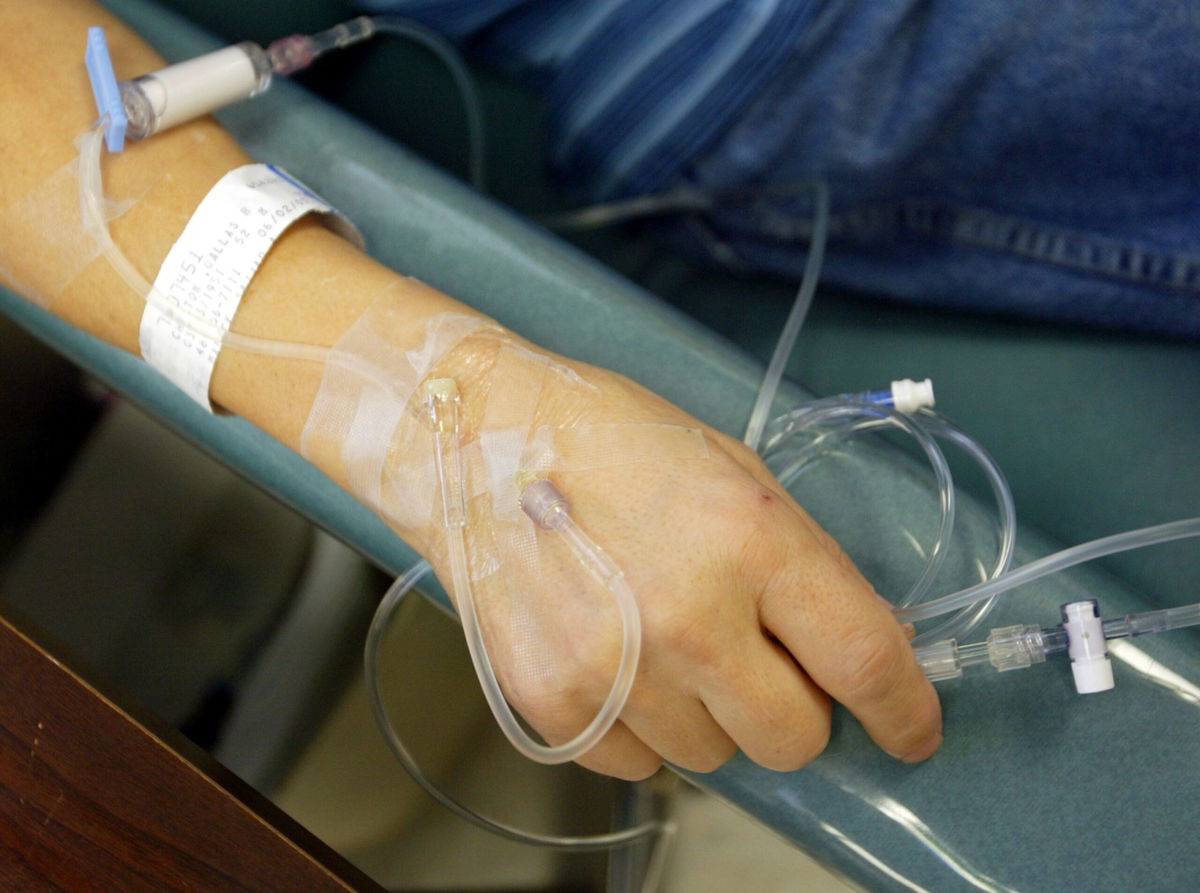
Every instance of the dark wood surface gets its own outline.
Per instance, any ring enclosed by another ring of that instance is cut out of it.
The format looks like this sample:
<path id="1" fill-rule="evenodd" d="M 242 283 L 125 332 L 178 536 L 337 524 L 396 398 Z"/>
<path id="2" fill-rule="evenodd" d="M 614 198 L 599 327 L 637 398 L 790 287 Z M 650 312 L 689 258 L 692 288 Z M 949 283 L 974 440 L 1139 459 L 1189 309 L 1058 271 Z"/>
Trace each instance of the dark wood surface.
<path id="1" fill-rule="evenodd" d="M 382 890 L 199 750 L 166 729 L 153 730 L 107 698 L 8 621 L 0 617 L 0 891 L 87 890 L 185 890 L 319 891 Z"/>

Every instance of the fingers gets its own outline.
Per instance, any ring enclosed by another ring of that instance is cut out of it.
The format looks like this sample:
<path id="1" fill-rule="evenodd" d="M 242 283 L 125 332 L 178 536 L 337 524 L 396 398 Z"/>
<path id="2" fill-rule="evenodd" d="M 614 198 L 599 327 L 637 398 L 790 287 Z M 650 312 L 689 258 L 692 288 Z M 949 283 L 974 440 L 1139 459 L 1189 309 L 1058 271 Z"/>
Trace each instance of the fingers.
<path id="1" fill-rule="evenodd" d="M 622 714 L 622 720 L 644 743 L 669 763 L 701 774 L 715 771 L 736 753 L 738 746 L 700 700 L 654 682 L 643 682 L 638 686 Z"/>
<path id="2" fill-rule="evenodd" d="M 595 772 L 629 781 L 640 781 L 654 774 L 662 764 L 662 758 L 635 735 L 622 721 L 618 720 L 601 741 L 593 748 L 576 760 L 581 765 Z"/>
<path id="3" fill-rule="evenodd" d="M 653 774 L 664 760 L 690 771 L 708 773 L 720 767 L 736 753 L 738 747 L 698 699 L 676 689 L 648 680 L 639 680 L 618 721 L 598 744 L 576 761 L 587 768 L 628 780 L 639 780 Z M 570 739 L 592 719 L 583 700 L 563 705 L 555 712 L 543 710 L 529 719 L 548 741 L 557 743 Z"/>
<path id="4" fill-rule="evenodd" d="M 816 684 L 853 712 L 880 747 L 897 758 L 911 763 L 930 757 L 941 743 L 941 710 L 935 691 L 916 664 L 904 629 L 831 540 L 808 531 L 790 539 L 790 552 L 768 577 L 759 610 L 765 626 L 782 642 Z"/>
<path id="5" fill-rule="evenodd" d="M 724 667 L 722 675 L 702 687 L 702 698 L 712 715 L 750 759 L 767 768 L 779 771 L 793 771 L 807 764 L 825 748 L 830 734 L 830 703 L 828 698 L 798 667 L 781 646 L 765 638 L 757 629 L 748 636 L 735 661 Z"/>

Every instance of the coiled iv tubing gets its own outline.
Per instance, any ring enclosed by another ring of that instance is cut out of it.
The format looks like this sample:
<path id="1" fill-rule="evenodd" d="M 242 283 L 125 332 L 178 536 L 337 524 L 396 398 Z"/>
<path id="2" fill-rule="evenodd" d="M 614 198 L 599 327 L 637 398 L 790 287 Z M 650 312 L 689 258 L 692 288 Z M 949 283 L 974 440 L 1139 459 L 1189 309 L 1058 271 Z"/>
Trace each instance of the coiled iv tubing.
<path id="1" fill-rule="evenodd" d="M 966 636 L 980 625 L 1001 595 L 1016 587 L 1083 562 L 1127 550 L 1200 535 L 1200 517 L 1130 531 L 1072 547 L 1011 571 L 1015 552 L 1016 516 L 1011 490 L 995 459 L 974 439 L 945 418 L 925 407 L 910 415 L 893 409 L 882 392 L 834 397 L 803 404 L 767 422 L 768 415 L 811 302 L 823 259 L 828 230 L 829 198 L 825 185 L 819 180 L 810 184 L 814 196 L 812 233 L 800 289 L 772 355 L 752 409 L 744 441 L 758 452 L 785 487 L 837 442 L 876 430 L 895 428 L 915 438 L 931 465 L 937 490 L 940 518 L 934 542 L 928 549 L 924 569 L 908 592 L 893 601 L 898 622 L 910 624 L 957 612 L 954 617 L 913 637 L 913 647 Z M 985 581 L 952 594 L 930 600 L 928 594 L 945 559 L 955 520 L 956 502 L 952 477 L 940 446 L 935 441 L 939 438 L 955 444 L 972 458 L 986 478 L 997 505 L 998 550 L 994 567 Z M 1178 615 L 1200 623 L 1200 612 L 1188 609 Z"/>

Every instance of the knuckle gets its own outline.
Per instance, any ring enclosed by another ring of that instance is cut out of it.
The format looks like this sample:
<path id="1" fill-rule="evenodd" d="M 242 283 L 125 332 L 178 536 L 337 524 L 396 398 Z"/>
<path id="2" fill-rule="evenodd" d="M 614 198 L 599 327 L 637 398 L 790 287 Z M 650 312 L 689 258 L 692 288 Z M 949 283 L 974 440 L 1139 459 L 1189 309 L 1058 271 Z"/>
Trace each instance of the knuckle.
<path id="1" fill-rule="evenodd" d="M 903 677 L 904 657 L 900 642 L 887 631 L 875 627 L 858 631 L 846 644 L 845 652 L 847 669 L 839 691 L 840 699 L 856 702 L 875 702 L 885 700 Z"/>
<path id="2" fill-rule="evenodd" d="M 718 642 L 710 629 L 706 628 L 702 613 L 687 622 L 678 622 L 671 625 L 661 633 L 659 641 L 670 652 L 682 659 L 685 664 L 698 667 L 712 667 L 719 663 L 722 657 Z"/>
<path id="3" fill-rule="evenodd" d="M 656 756 L 646 756 L 618 763 L 600 770 L 604 774 L 613 776 L 622 780 L 633 782 L 646 780 L 657 772 L 662 767 L 662 760 Z"/>
<path id="4" fill-rule="evenodd" d="M 779 498 L 764 487 L 756 490 L 764 497 L 753 509 L 741 513 L 736 519 L 734 565 L 740 573 L 756 578 L 776 578 L 787 570 L 785 562 L 788 554 L 781 533 L 785 528 L 781 526 L 775 512 L 769 508 Z"/>
<path id="5" fill-rule="evenodd" d="M 733 757 L 737 751 L 737 746 L 731 742 L 726 746 L 711 746 L 697 751 L 672 762 L 690 771 L 702 774 L 706 774 L 716 771 Z"/>
<path id="6" fill-rule="evenodd" d="M 644 780 L 655 774 L 662 767 L 662 760 L 658 755 L 647 749 L 639 749 L 630 753 L 627 749 L 622 749 L 617 752 L 609 752 L 602 746 L 576 759 L 577 764 L 593 772 L 631 782 Z"/>
<path id="7" fill-rule="evenodd" d="M 815 700 L 804 703 L 772 693 L 765 697 L 748 699 L 742 702 L 748 729 L 754 730 L 740 741 L 747 755 L 757 763 L 775 771 L 793 771 L 806 765 L 822 753 L 829 743 L 832 726 L 832 704 L 827 697 L 820 696 Z"/>
<path id="8" fill-rule="evenodd" d="M 784 772 L 798 770 L 816 759 L 827 747 L 831 736 L 831 722 L 829 714 L 825 714 L 815 721 L 811 721 L 780 734 L 771 744 L 768 750 L 755 756 L 755 760 L 768 769 Z"/>
<path id="9" fill-rule="evenodd" d="M 726 454 L 733 460 L 743 464 L 747 462 L 761 462 L 760 458 L 755 451 L 747 446 L 742 440 L 715 429 L 706 429 L 705 433 L 708 440 L 722 452 Z"/>
<path id="10" fill-rule="evenodd" d="M 721 608 L 705 589 L 697 588 L 683 600 L 667 598 L 649 598 L 643 600 L 642 611 L 643 638 L 653 653 L 672 656 L 692 666 L 713 666 L 722 659 L 722 650 L 715 628 L 715 614 Z"/>
<path id="11" fill-rule="evenodd" d="M 552 686 L 528 681 L 514 686 L 506 686 L 507 698 L 521 715 L 546 736 L 547 740 L 552 744 L 567 738 L 576 712 L 570 705 L 575 701 L 568 689 L 558 685 Z"/>
<path id="12" fill-rule="evenodd" d="M 857 581 L 865 581 L 860 570 L 847 553 L 825 529 L 817 527 L 818 535 L 825 546 L 826 551 L 830 554 L 835 565 L 845 576 Z"/>
<path id="13" fill-rule="evenodd" d="M 589 681 L 588 675 L 582 668 L 573 667 L 548 674 L 522 673 L 502 679 L 502 688 L 506 698 L 514 708 L 553 744 L 566 740 L 577 734 L 599 707 L 604 696 L 597 697 L 594 688 L 594 679 Z"/>

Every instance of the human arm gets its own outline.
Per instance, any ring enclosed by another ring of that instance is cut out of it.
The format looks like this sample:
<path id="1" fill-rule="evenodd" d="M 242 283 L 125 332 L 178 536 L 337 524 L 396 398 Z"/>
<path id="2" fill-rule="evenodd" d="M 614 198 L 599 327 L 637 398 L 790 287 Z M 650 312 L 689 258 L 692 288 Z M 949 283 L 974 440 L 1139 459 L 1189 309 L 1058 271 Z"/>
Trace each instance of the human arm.
<path id="1" fill-rule="evenodd" d="M 766 764 L 790 768 L 819 749 L 827 727 L 824 699 L 763 632 L 764 625 L 833 690 L 870 717 L 868 699 L 841 690 L 821 663 L 851 664 L 862 628 L 890 635 L 891 620 L 827 543 L 741 448 L 709 430 L 710 458 L 687 468 L 666 464 L 612 472 L 588 472 L 561 481 L 584 521 L 634 581 L 646 622 L 646 657 L 625 724 L 656 751 L 695 769 L 713 765 L 732 749 L 727 734 Z M 330 345 L 388 285 L 397 299 L 396 340 L 416 339 L 438 313 L 471 311 L 422 286 L 396 278 L 316 226 L 301 224 L 278 243 L 253 283 L 235 323 L 236 331 Z M 138 165 L 179 151 L 179 160 L 161 166 L 171 177 L 154 185 L 128 214 L 113 222 L 113 234 L 142 270 L 151 273 L 205 191 L 220 174 L 245 160 L 209 123 L 202 143 L 182 149 L 167 133 L 129 150 Z M 215 401 L 257 423 L 295 448 L 320 380 L 320 369 L 227 351 L 219 362 L 212 390 Z M 52 309 L 127 347 L 132 346 L 141 304 L 114 278 L 100 259 L 56 297 Z M 650 420 L 698 427 L 697 423 L 621 378 L 559 359 L 593 385 L 601 397 L 588 410 L 592 421 L 624 424 Z M 477 340 L 448 358 L 445 371 L 460 381 L 469 418 L 484 394 L 515 392 L 519 382 L 498 379 L 486 356 L 489 345 Z M 77 58 L 84 22 L 57 36 L 59 69 L 78 72 L 79 83 L 58 88 L 87 96 Z M 73 153 L 69 142 L 93 115 L 85 102 L 65 119 L 59 142 L 65 148 L 42 171 L 53 171 Z M 130 56 L 128 40 L 109 30 L 119 68 L 130 73 L 155 68 L 154 59 Z M 105 161 L 111 193 L 125 196 L 123 157 Z M 557 407 L 551 393 L 541 417 L 545 424 L 562 424 L 575 407 Z M 401 531 L 424 552 L 437 551 L 428 530 Z M 874 727 L 898 751 L 907 742 L 893 730 L 881 729 Z M 626 735 L 625 764 L 645 756 Z M 907 722 L 914 711 L 893 693 L 894 706 Z M 821 641 L 846 650 L 845 656 L 823 654 Z M 321 463 L 335 478 L 348 483 L 333 461 Z M 887 671 L 869 674 L 869 681 L 889 682 Z M 24 267 L 21 278 L 37 280 L 37 270 Z M 26 260 L 18 244 L 8 262 Z M 906 656 L 902 641 L 890 660 Z M 829 593 L 803 597 L 805 591 L 827 589 Z M 637 772 L 653 764 L 647 756 Z"/>

